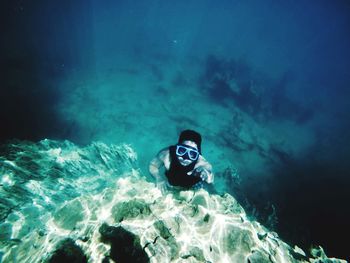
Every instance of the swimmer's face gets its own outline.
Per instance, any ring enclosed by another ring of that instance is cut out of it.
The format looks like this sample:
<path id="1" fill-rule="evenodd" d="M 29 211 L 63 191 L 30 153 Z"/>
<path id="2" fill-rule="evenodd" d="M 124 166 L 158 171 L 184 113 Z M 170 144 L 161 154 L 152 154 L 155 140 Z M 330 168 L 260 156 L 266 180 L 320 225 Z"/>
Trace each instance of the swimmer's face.
<path id="1" fill-rule="evenodd" d="M 183 156 L 177 156 L 177 157 L 179 161 L 182 166 L 187 166 L 193 163 L 195 161 L 187 158 L 186 159 L 187 154 Z M 198 151 L 198 147 L 196 143 L 192 141 L 186 141 L 188 140 L 181 142 L 181 144 L 189 147 L 194 149 Z"/>

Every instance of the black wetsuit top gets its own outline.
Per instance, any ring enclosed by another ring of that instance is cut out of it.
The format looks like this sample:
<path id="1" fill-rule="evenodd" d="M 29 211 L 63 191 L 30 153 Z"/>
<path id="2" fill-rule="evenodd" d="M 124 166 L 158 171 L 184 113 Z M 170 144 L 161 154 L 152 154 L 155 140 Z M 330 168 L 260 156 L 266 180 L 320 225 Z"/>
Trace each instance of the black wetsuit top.
<path id="1" fill-rule="evenodd" d="M 170 184 L 174 186 L 179 186 L 187 188 L 189 188 L 201 181 L 201 178 L 196 176 L 186 174 L 189 172 L 193 170 L 197 162 L 197 161 L 192 162 L 190 165 L 186 166 L 181 165 L 176 155 L 176 146 L 171 146 L 169 147 L 170 159 L 170 166 L 168 171 L 166 171 L 166 175 Z"/>

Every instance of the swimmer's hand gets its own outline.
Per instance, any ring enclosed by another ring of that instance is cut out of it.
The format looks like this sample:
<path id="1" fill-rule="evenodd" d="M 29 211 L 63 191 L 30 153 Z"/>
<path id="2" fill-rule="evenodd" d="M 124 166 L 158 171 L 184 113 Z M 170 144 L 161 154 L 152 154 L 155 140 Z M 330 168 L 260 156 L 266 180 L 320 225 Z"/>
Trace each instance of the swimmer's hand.
<path id="1" fill-rule="evenodd" d="M 162 195 L 165 195 L 167 191 L 167 185 L 166 181 L 158 181 L 156 184 L 157 188 L 161 191 Z"/>
<path id="2" fill-rule="evenodd" d="M 204 168 L 200 166 L 195 169 L 187 173 L 189 175 L 197 177 L 200 177 L 202 181 L 208 181 L 209 175 L 210 175 L 209 171 Z"/>

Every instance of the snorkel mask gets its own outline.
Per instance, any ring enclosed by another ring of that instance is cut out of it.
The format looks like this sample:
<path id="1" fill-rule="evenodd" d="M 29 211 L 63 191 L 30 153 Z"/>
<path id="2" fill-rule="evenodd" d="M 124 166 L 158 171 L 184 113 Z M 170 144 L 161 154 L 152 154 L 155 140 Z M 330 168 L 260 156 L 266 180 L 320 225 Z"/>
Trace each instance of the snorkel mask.
<path id="1" fill-rule="evenodd" d="M 194 161 L 195 161 L 198 159 L 199 155 L 199 151 L 196 149 L 192 147 L 182 144 L 177 144 L 176 147 L 176 155 L 181 157 L 184 159 L 188 159 Z"/>

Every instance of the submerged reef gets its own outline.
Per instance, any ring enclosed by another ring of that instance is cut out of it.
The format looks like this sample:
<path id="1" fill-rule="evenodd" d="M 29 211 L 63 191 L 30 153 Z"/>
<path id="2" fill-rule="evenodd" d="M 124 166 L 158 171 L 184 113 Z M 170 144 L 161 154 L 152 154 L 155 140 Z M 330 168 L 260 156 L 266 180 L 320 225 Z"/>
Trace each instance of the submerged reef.
<path id="1" fill-rule="evenodd" d="M 108 145 L 96 142 L 83 148 L 67 141 L 62 142 L 47 140 L 36 143 L 28 142 L 13 142 L 0 147 L 0 262 L 178 262 L 246 262 L 252 263 L 275 262 L 345 262 L 344 260 L 328 258 L 322 248 L 314 249 L 310 258 L 298 247 L 293 248 L 278 237 L 277 233 L 271 232 L 256 221 L 250 220 L 241 206 L 231 195 L 211 195 L 206 190 L 168 192 L 165 196 L 150 182 L 143 177 L 137 165 L 137 155 L 129 145 Z"/>

